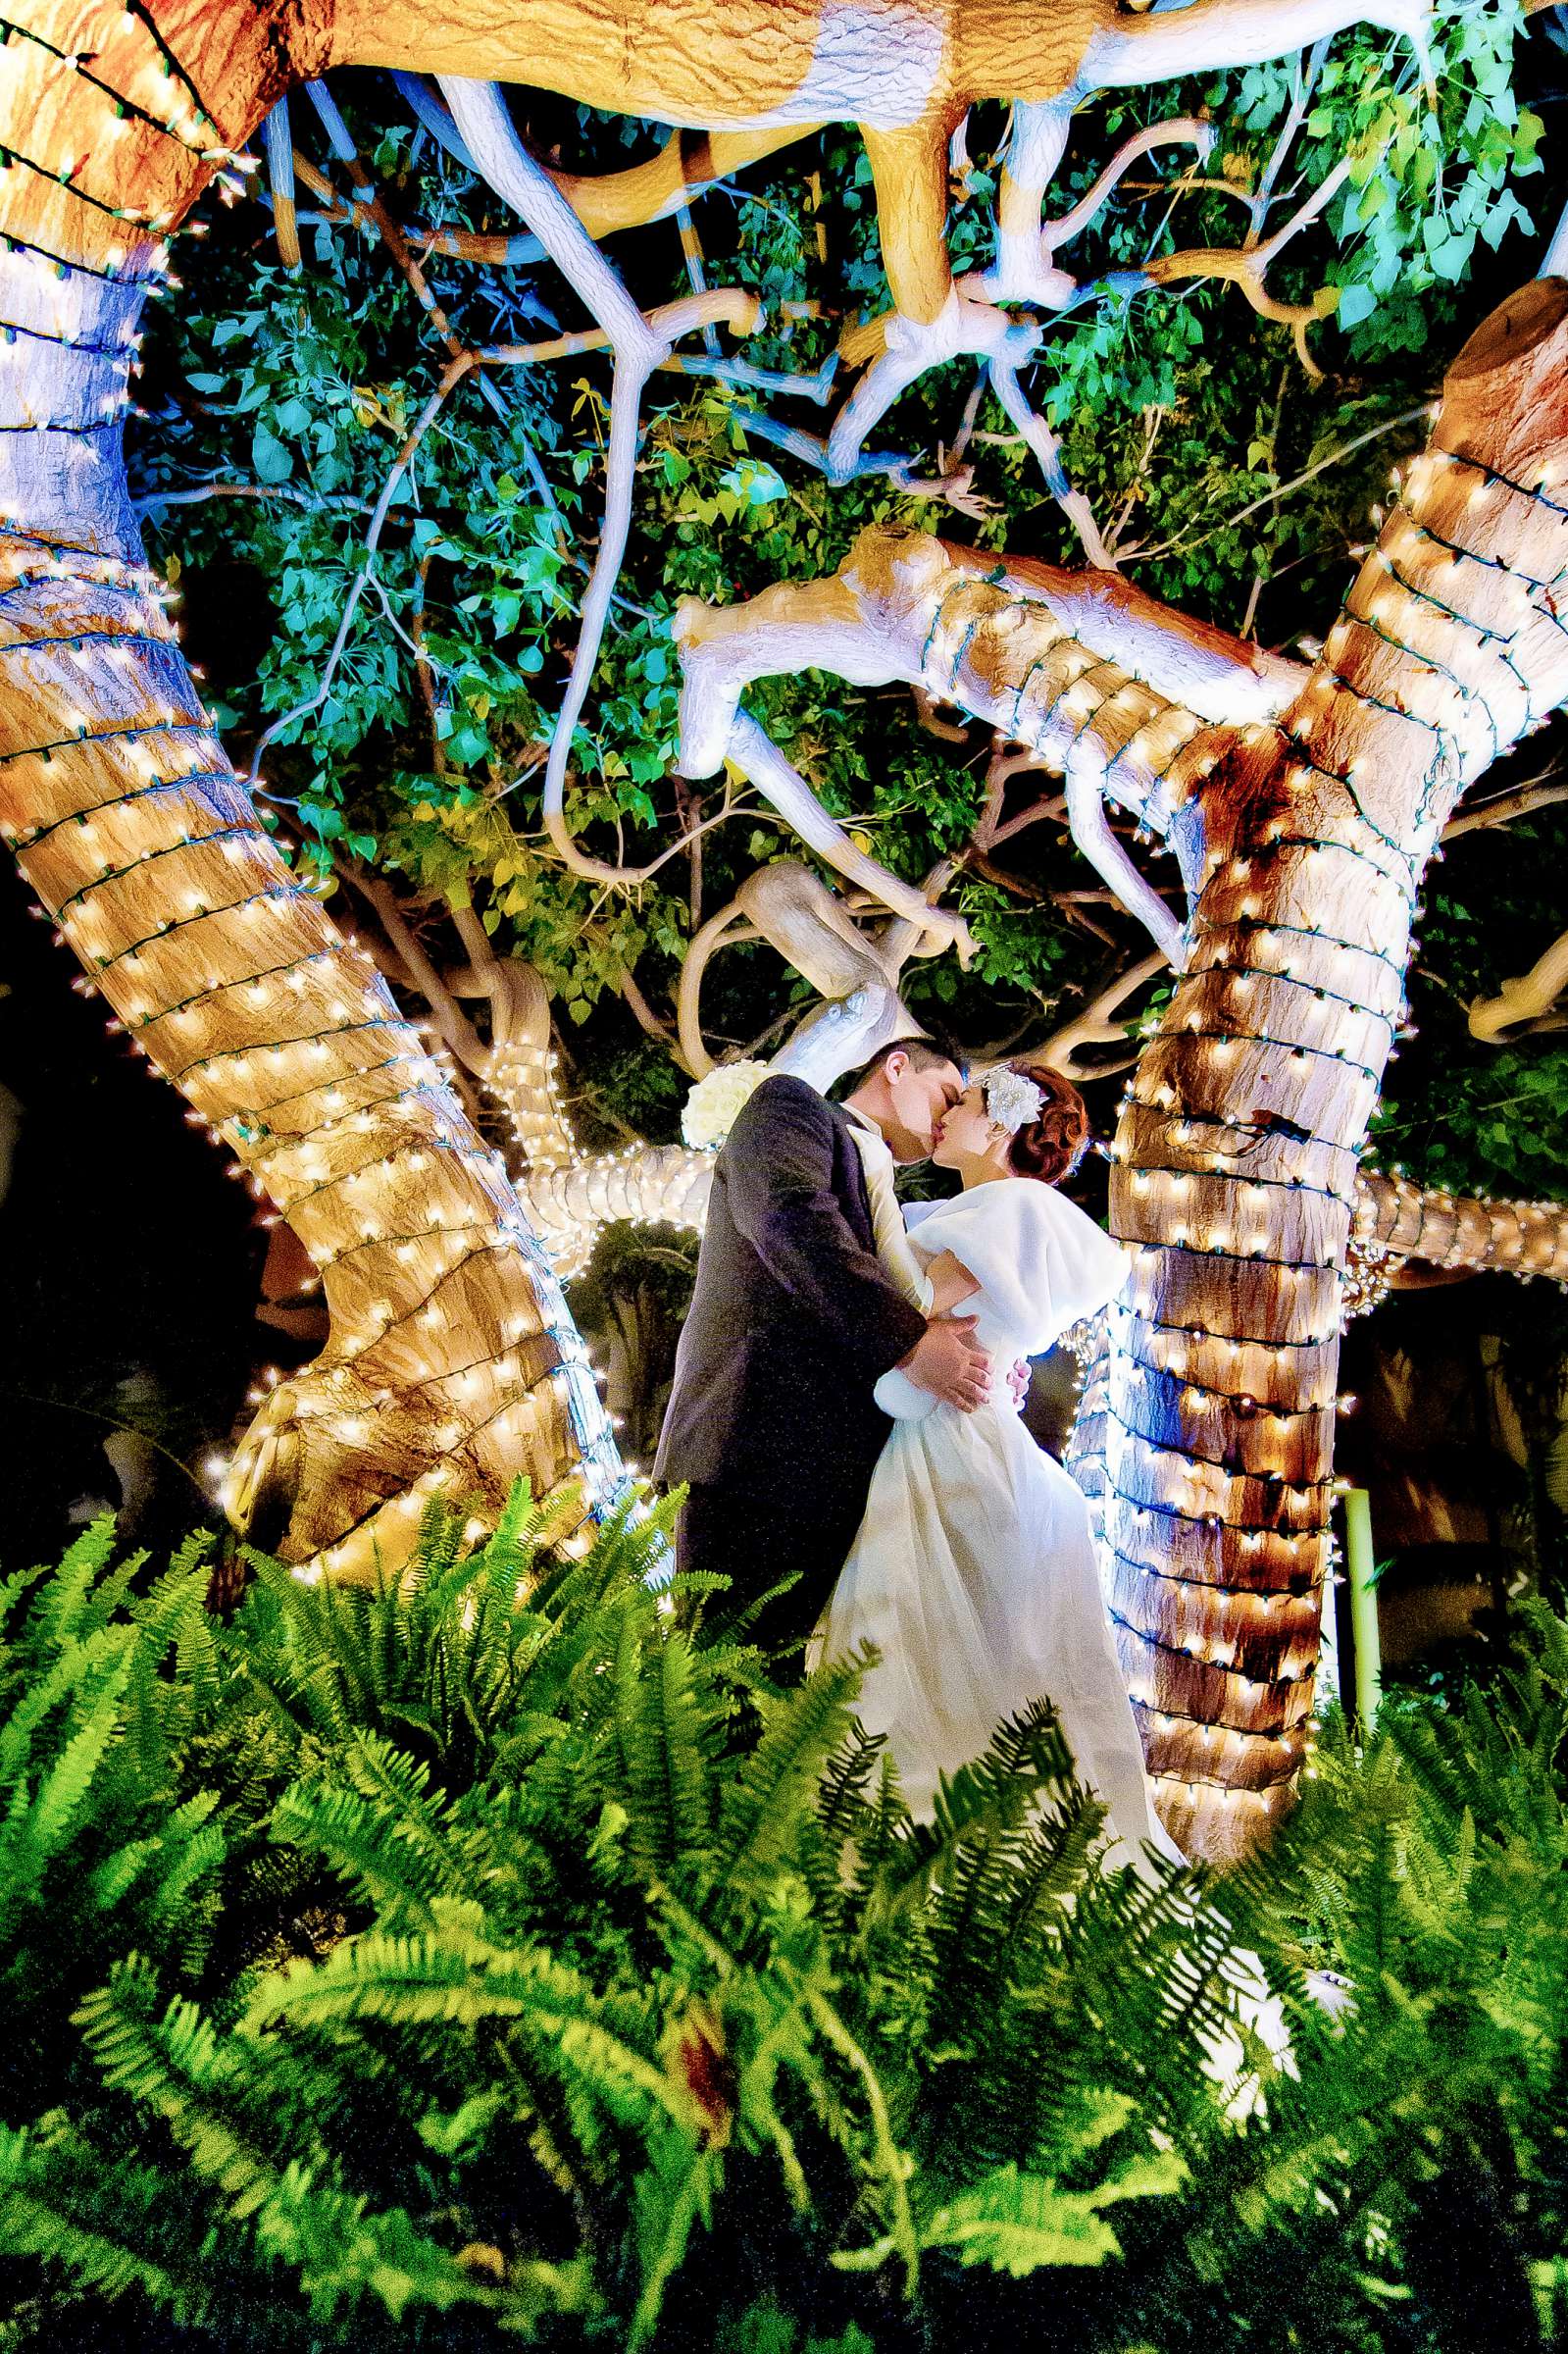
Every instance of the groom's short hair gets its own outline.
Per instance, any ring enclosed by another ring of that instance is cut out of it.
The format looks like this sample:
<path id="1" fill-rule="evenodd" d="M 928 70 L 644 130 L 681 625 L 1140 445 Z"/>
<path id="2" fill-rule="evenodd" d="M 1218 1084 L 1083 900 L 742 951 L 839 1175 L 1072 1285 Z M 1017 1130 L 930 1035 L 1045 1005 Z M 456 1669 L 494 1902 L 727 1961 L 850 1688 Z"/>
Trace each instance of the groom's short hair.
<path id="1" fill-rule="evenodd" d="M 966 1052 L 949 1039 L 936 1034 L 923 1037 L 905 1037 L 889 1041 L 858 1067 L 842 1075 L 829 1090 L 830 1100 L 842 1101 L 879 1073 L 892 1054 L 906 1054 L 912 1068 L 922 1070 L 945 1063 L 953 1064 L 967 1084 L 968 1058 Z"/>

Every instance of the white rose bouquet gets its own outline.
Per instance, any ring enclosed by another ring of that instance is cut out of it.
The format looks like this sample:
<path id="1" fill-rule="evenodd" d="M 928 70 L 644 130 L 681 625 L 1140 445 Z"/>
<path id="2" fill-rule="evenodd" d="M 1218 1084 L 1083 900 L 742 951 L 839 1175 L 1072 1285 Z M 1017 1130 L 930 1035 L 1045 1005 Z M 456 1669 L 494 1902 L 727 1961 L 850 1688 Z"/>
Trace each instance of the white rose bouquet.
<path id="1" fill-rule="evenodd" d="M 767 1073 L 770 1066 L 758 1060 L 745 1059 L 718 1066 L 690 1090 L 682 1115 L 682 1134 L 687 1145 L 695 1149 L 716 1151 L 723 1144 L 741 1107 Z"/>

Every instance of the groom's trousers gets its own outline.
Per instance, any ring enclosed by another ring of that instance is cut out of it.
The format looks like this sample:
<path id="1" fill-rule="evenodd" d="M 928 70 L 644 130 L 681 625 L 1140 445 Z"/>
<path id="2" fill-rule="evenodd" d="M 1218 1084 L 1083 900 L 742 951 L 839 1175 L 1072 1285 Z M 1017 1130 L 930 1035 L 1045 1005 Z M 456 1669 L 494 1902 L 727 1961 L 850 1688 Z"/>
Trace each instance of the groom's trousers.
<path id="1" fill-rule="evenodd" d="M 683 1570 L 720 1573 L 731 1580 L 730 1589 L 704 1605 L 708 1620 L 717 1627 L 736 1619 L 752 1603 L 788 1575 L 797 1582 L 763 1608 L 743 1634 L 773 1660 L 773 1671 L 781 1681 L 797 1681 L 803 1671 L 802 1651 L 849 1553 L 864 1511 L 865 1492 L 823 1497 L 735 1485 L 692 1485 L 679 1515 L 676 1534 L 678 1563 Z"/>

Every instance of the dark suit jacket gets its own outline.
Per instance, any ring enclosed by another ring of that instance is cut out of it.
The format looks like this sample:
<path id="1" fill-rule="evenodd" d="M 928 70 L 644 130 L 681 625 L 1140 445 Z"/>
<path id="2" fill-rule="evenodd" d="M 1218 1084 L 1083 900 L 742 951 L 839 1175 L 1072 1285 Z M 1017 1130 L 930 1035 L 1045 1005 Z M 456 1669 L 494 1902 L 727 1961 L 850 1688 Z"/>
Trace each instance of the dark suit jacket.
<path id="1" fill-rule="evenodd" d="M 813 1516 L 812 1494 L 836 1516 L 865 1492 L 890 1425 L 872 1398 L 874 1384 L 921 1339 L 926 1320 L 892 1285 L 875 1254 L 869 1196 L 849 1115 L 800 1079 L 779 1075 L 764 1081 L 744 1104 L 717 1160 L 691 1305 L 683 1332 L 654 1474 L 667 1483 L 775 1489 L 782 1513 Z"/>

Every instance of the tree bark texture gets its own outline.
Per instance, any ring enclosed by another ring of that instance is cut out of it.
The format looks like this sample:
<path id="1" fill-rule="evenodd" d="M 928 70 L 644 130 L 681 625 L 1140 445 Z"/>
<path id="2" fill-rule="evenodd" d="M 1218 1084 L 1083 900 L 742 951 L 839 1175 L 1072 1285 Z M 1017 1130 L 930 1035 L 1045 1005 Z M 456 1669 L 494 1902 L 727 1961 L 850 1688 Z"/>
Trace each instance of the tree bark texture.
<path id="1" fill-rule="evenodd" d="M 1522 289 L 1486 322 L 1450 369 L 1435 425 L 1302 691 L 1279 718 L 1184 753 L 1170 821 L 1190 906 L 1187 967 L 1157 1034 L 1144 1049 L 1118 1131 L 1111 1221 L 1139 1251 L 1108 1364 L 1105 1531 L 1120 1642 L 1170 1828 L 1190 1852 L 1237 1853 L 1289 1799 L 1311 1718 L 1321 1579 L 1326 1573 L 1340 1281 L 1358 1158 L 1403 1004 L 1402 983 L 1422 871 L 1463 787 L 1568 694 L 1568 508 L 1561 495 L 1568 395 L 1568 285 L 1556 280 Z"/>
<path id="2" fill-rule="evenodd" d="M 58 7 L 1 50 L 0 320 L 0 831 L 112 1013 L 290 1221 L 323 1274 L 331 1334 L 320 1360 L 274 1391 L 232 1467 L 226 1502 L 254 1537 L 300 1564 L 357 1576 L 405 1555 L 421 1510 L 438 1488 L 488 1517 L 520 1472 L 563 1505 L 563 1526 L 621 1488 L 615 1445 L 554 1274 L 528 1229 L 503 1164 L 481 1143 L 379 977 L 281 860 L 223 751 L 146 565 L 125 490 L 120 432 L 140 309 L 166 255 L 161 236 L 296 73 L 325 66 L 328 46 L 290 14 Z"/>
<path id="3" fill-rule="evenodd" d="M 1356 1246 L 1377 1245 L 1395 1260 L 1411 1259 L 1451 1272 L 1505 1272 L 1529 1279 L 1541 1277 L 1568 1286 L 1568 1205 L 1555 1202 L 1497 1201 L 1421 1189 L 1408 1180 L 1383 1172 L 1364 1172 L 1357 1181 L 1351 1236 Z"/>

